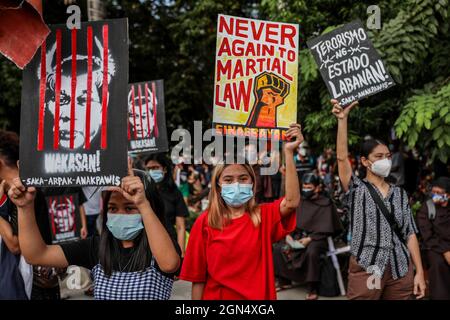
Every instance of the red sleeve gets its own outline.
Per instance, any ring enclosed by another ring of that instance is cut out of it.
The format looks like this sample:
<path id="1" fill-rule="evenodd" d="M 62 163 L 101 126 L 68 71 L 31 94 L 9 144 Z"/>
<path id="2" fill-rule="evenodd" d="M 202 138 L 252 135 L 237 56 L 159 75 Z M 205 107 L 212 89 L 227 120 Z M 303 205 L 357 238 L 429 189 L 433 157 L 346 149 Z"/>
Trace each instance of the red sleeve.
<path id="1" fill-rule="evenodd" d="M 290 233 L 294 231 L 296 227 L 296 215 L 294 210 L 289 214 L 283 218 L 281 216 L 280 206 L 282 201 L 284 197 L 281 198 L 270 203 L 261 204 L 261 218 L 265 220 L 264 224 L 266 224 L 271 237 L 272 242 L 276 242 L 280 240 Z"/>
<path id="2" fill-rule="evenodd" d="M 198 217 L 191 230 L 185 255 L 181 271 L 179 278 L 186 281 L 193 282 L 206 282 L 207 266 L 206 253 L 206 248 L 207 234 L 205 229 L 204 231 L 204 223 L 207 215 L 204 213 Z"/>

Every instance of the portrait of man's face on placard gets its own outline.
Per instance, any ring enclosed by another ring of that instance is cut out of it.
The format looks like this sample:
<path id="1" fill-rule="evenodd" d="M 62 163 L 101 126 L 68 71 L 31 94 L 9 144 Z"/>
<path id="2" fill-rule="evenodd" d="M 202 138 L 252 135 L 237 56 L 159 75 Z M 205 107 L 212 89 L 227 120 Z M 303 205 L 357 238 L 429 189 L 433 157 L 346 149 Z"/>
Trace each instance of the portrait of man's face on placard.
<path id="1" fill-rule="evenodd" d="M 51 49 L 47 53 L 47 87 L 45 107 L 46 111 L 52 115 L 54 121 L 59 116 L 59 147 L 70 149 L 71 116 L 71 104 L 73 99 L 75 101 L 74 116 L 74 136 L 73 149 L 77 149 L 83 147 L 85 143 L 87 134 L 89 134 L 89 141 L 94 141 L 97 137 L 101 127 L 102 115 L 102 99 L 103 69 L 104 61 L 102 44 L 98 38 L 94 36 L 94 48 L 92 58 L 92 65 L 91 106 L 90 115 L 86 114 L 88 95 L 87 91 L 88 75 L 88 57 L 85 55 L 76 55 L 76 64 L 74 64 L 70 55 L 62 59 L 61 66 L 60 97 L 60 108 L 59 115 L 56 115 L 55 93 L 56 79 L 56 68 L 55 55 L 56 41 Z M 115 64 L 113 56 L 110 54 L 108 60 L 108 84 L 115 75 Z M 71 96 L 72 80 L 72 72 L 73 66 L 76 66 L 76 87 L 75 96 Z M 86 125 L 87 117 L 89 117 L 90 127 L 88 132 L 86 132 Z M 40 75 L 40 68 L 38 71 Z"/>
<path id="2" fill-rule="evenodd" d="M 166 124 L 164 102 L 164 83 L 162 79 L 129 84 L 127 100 L 128 102 L 128 122 L 127 127 L 128 147 L 128 151 L 130 155 L 155 153 L 168 151 L 168 146 Z"/>
<path id="3" fill-rule="evenodd" d="M 133 85 L 128 96 L 128 116 L 131 139 L 137 139 L 152 138 L 154 134 L 155 121 L 154 116 L 158 103 L 156 95 L 151 91 L 151 86 L 143 85 Z"/>
<path id="4" fill-rule="evenodd" d="M 128 147 L 127 132 L 128 58 L 128 19 L 113 19 L 110 20 L 82 22 L 79 29 L 68 29 L 66 24 L 49 25 L 50 33 L 23 72 L 20 129 L 21 138 L 19 151 L 21 162 L 19 175 L 24 185 L 39 187 L 100 186 L 120 185 L 120 180 L 127 174 L 127 157 Z"/>
<path id="5" fill-rule="evenodd" d="M 73 230 L 75 225 L 75 205 L 70 197 L 63 197 L 59 199 L 63 201 L 58 201 L 58 199 L 51 200 L 49 204 L 49 209 L 50 215 L 53 220 L 52 222 L 55 227 L 55 233 L 58 234 L 68 232 Z"/>

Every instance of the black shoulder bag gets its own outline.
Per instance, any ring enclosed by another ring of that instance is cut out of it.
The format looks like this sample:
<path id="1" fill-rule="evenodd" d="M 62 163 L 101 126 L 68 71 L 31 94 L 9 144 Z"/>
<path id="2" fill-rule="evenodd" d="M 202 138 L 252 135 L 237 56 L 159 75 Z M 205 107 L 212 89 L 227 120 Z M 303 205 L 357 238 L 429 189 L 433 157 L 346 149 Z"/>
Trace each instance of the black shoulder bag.
<path id="1" fill-rule="evenodd" d="M 371 184 L 365 181 L 363 181 L 364 183 L 367 187 L 371 196 L 378 208 L 382 213 L 397 236 L 401 242 L 405 245 L 406 245 L 406 243 L 399 227 L 394 217 L 394 213 L 391 213 L 387 208 L 384 202 Z"/>

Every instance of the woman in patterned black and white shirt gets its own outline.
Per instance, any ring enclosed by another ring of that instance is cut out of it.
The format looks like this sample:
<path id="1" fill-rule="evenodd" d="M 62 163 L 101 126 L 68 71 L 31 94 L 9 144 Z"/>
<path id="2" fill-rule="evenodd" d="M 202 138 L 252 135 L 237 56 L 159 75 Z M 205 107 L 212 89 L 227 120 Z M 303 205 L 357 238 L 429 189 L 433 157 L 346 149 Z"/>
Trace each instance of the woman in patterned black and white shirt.
<path id="1" fill-rule="evenodd" d="M 418 242 L 416 234 L 418 230 L 412 216 L 406 192 L 401 188 L 387 183 L 384 178 L 388 176 L 392 164 L 390 151 L 384 142 L 373 139 L 365 141 L 362 147 L 361 158 L 361 163 L 366 169 L 367 173 L 366 178 L 362 180 L 353 174 L 348 157 L 347 122 L 349 112 L 358 102 L 354 102 L 343 110 L 336 100 L 331 100 L 333 107 L 332 112 L 338 120 L 337 149 L 338 170 L 341 183 L 346 196 L 350 214 L 351 249 L 352 254 L 349 270 L 348 299 L 408 299 L 414 294 L 418 300 L 423 297 L 425 292 L 425 283 Z M 374 200 L 371 191 L 377 193 L 389 212 L 391 221 L 390 223 Z M 412 263 L 415 268 L 415 276 L 413 268 Z"/>

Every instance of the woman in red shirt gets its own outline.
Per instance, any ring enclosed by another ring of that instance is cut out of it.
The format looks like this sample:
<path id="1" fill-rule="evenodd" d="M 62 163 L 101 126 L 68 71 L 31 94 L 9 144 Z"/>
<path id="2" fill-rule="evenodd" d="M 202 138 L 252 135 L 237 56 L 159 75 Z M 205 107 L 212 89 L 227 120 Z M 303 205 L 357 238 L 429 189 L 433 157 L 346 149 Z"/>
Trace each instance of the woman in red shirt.
<path id="1" fill-rule="evenodd" d="M 238 299 L 261 300 L 276 300 L 276 295 L 272 253 L 272 244 L 294 230 L 296 225 L 295 211 L 300 201 L 299 184 L 294 159 L 294 152 L 303 140 L 300 124 L 292 124 L 285 134 L 291 142 L 287 142 L 284 147 L 286 162 L 286 196 L 271 203 L 257 205 L 254 197 L 255 185 L 255 174 L 251 166 L 246 164 L 234 164 L 216 165 L 212 178 L 208 209 L 198 217 L 192 229 L 180 277 L 181 279 L 192 282 L 192 300 L 203 299 L 225 300 Z"/>

